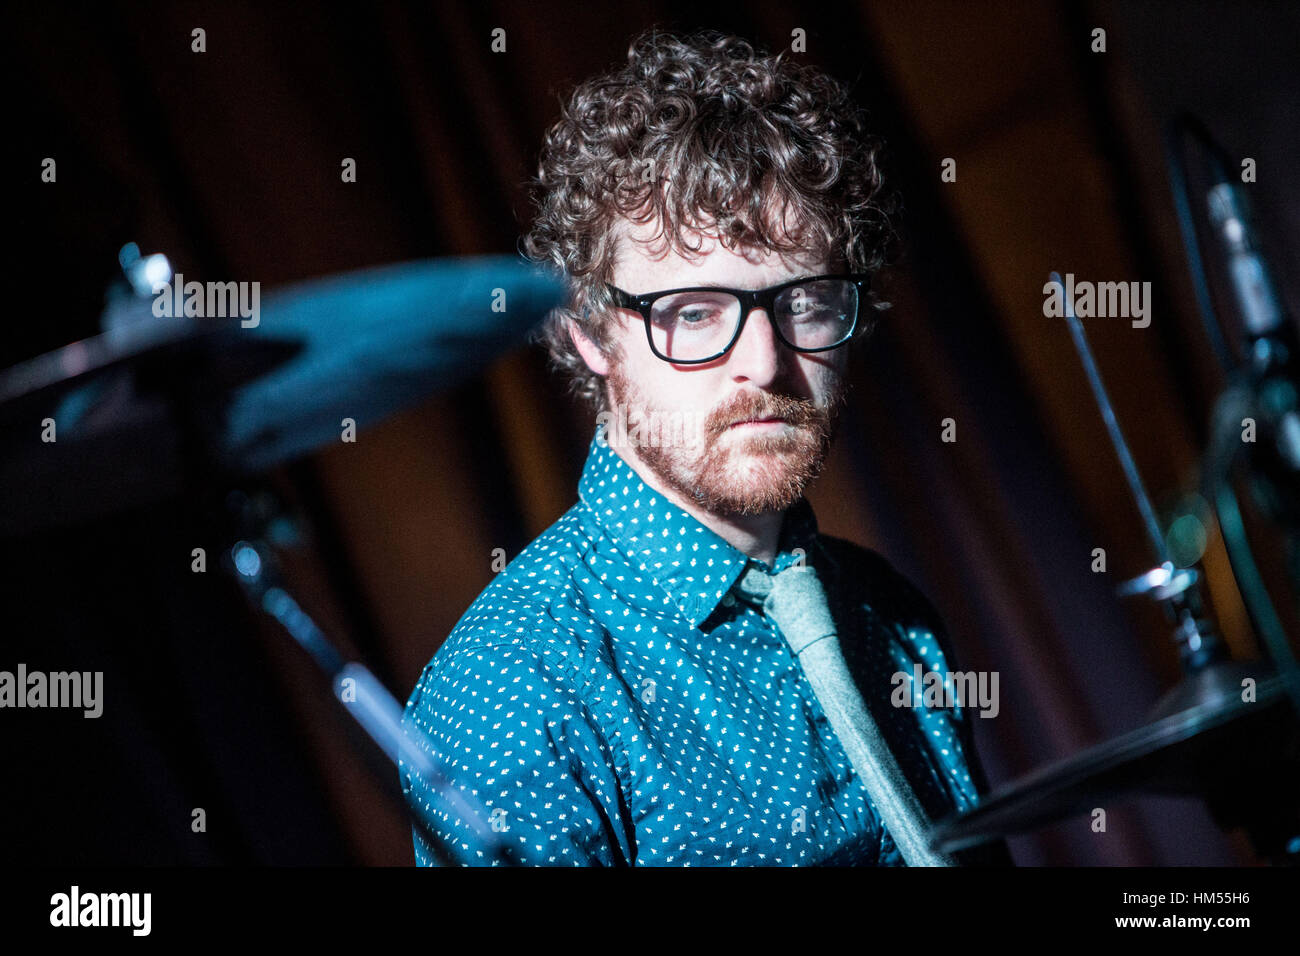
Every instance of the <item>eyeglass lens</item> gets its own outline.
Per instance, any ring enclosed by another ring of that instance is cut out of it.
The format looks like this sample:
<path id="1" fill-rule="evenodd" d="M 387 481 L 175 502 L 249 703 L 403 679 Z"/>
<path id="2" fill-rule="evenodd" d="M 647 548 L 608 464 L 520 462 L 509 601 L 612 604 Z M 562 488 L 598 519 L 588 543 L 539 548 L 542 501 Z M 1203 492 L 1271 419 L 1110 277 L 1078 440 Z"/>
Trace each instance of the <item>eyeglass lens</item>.
<path id="1" fill-rule="evenodd" d="M 703 359 L 722 353 L 732 341 L 741 320 L 741 301 L 732 294 L 713 290 L 669 294 L 656 299 L 651 306 L 651 337 L 656 349 L 662 356 L 677 360 Z M 775 297 L 774 315 L 780 334 L 788 344 L 801 349 L 829 348 L 847 339 L 853 329 L 858 307 L 858 291 L 853 281 L 838 279 L 819 279 L 784 289 Z"/>

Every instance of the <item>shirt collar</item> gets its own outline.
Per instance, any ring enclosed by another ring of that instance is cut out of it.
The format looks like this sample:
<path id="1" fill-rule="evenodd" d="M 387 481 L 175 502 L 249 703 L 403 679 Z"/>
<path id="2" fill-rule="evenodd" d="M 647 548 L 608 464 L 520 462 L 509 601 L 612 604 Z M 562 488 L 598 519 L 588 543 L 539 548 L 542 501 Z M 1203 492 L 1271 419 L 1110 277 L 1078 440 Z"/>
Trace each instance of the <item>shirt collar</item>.
<path id="1" fill-rule="evenodd" d="M 604 425 L 596 428 L 579 483 L 579 497 L 608 535 L 626 551 L 641 572 L 647 574 L 660 586 L 695 628 L 706 620 L 750 563 L 774 574 L 811 557 L 817 537 L 817 524 L 810 504 L 802 497 L 787 511 L 775 562 L 770 566 L 750 558 L 684 510 L 645 483 L 634 469 L 604 440 Z"/>

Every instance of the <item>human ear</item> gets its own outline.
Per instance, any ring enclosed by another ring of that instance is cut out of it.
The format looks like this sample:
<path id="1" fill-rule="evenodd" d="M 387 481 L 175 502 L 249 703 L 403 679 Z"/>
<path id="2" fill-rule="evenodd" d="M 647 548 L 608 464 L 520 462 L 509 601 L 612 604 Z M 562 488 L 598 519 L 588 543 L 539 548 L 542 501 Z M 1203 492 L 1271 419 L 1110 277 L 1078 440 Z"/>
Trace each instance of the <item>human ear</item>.
<path id="1" fill-rule="evenodd" d="M 567 325 L 570 336 L 584 362 L 594 374 L 602 376 L 608 375 L 609 369 L 609 360 L 596 344 L 586 333 L 576 321 L 569 319 Z"/>

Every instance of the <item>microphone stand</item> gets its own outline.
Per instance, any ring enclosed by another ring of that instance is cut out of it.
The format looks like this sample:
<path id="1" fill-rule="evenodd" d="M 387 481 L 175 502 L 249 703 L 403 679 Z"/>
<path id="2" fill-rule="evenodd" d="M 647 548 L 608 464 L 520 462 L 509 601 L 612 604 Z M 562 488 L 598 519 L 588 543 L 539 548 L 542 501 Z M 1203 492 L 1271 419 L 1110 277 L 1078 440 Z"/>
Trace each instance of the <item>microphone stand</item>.
<path id="1" fill-rule="evenodd" d="M 1261 645 L 1282 678 L 1293 708 L 1300 716 L 1300 669 L 1252 554 L 1231 476 L 1239 461 L 1250 467 L 1249 483 L 1255 502 L 1285 537 L 1291 587 L 1300 607 L 1300 344 L 1252 227 L 1247 199 L 1231 175 L 1233 159 L 1197 117 L 1183 113 L 1172 122 L 1166 141 L 1173 201 L 1203 325 L 1229 382 L 1214 404 L 1203 478 L 1203 496 L 1216 511 L 1233 573 Z M 1192 186 L 1188 176 L 1186 144 L 1195 144 L 1213 184 L 1206 194 L 1208 216 L 1217 234 L 1243 336 L 1240 360 L 1228 346 L 1207 278 L 1200 231 L 1192 214 Z M 1246 420 L 1254 421 L 1259 432 L 1248 456 L 1241 432 Z"/>

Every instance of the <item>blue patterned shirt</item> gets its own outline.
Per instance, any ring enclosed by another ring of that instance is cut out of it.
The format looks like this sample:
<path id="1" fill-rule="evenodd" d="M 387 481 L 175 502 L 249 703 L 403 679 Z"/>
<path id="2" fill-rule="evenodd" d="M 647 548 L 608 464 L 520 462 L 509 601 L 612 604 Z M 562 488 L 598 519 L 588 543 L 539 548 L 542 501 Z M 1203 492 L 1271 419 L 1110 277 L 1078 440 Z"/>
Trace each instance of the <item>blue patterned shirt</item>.
<path id="1" fill-rule="evenodd" d="M 579 484 L 579 501 L 502 570 L 469 608 L 424 670 L 407 704 L 403 720 L 444 764 L 446 775 L 481 807 L 513 862 L 552 865 L 903 865 L 900 856 L 788 644 L 764 615 L 729 592 L 751 559 L 653 489 L 604 441 L 598 427 Z M 756 563 L 773 574 L 801 559 L 819 569 L 847 664 L 901 766 L 932 819 L 973 806 L 985 784 L 973 753 L 968 708 L 892 707 L 893 674 L 921 668 L 948 671 L 951 652 L 937 616 L 924 597 L 877 553 L 818 533 L 811 508 L 804 498 L 787 512 L 775 564 Z M 464 862 L 487 862 L 472 830 L 411 767 L 401 767 L 406 797 Z M 430 846 L 417 828 L 414 849 L 419 864 L 433 862 Z"/>

